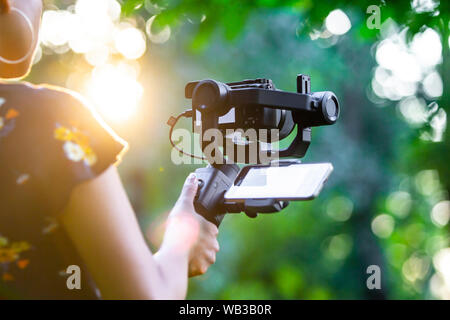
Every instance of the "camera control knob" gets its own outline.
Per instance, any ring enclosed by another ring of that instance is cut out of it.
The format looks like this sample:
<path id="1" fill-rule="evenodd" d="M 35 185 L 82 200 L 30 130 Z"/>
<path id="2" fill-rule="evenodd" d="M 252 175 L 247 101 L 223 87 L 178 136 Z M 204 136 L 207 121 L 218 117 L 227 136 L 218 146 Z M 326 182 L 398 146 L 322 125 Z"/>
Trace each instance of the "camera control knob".
<path id="1" fill-rule="evenodd" d="M 229 87 L 225 84 L 209 79 L 198 82 L 193 90 L 192 99 L 192 104 L 194 109 L 198 109 L 202 112 L 210 112 L 216 110 L 226 109 L 226 99 L 227 101 Z"/>
<path id="2" fill-rule="evenodd" d="M 334 93 L 329 91 L 319 92 L 312 93 L 312 101 L 314 109 L 317 110 L 315 115 L 312 118 L 312 125 L 314 126 L 327 125 L 334 124 L 337 120 L 339 118 L 340 110 L 338 99 Z"/>

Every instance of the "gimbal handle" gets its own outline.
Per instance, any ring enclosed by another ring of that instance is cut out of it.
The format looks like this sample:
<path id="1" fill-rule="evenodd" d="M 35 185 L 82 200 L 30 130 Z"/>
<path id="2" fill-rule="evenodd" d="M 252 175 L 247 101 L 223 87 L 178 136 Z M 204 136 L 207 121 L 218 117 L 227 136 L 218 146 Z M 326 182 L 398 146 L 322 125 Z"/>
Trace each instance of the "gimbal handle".
<path id="1" fill-rule="evenodd" d="M 220 164 L 222 165 L 209 166 L 197 169 L 195 173 L 199 182 L 197 194 L 194 200 L 194 206 L 197 212 L 209 221 L 219 226 L 223 218 L 226 213 L 236 213 L 245 212 L 250 217 L 255 217 L 259 213 L 275 213 L 281 211 L 289 204 L 285 201 L 279 201 L 272 199 L 248 199 L 242 202 L 237 202 L 225 201 L 224 196 L 226 192 L 232 185 L 240 170 L 236 164 Z"/>

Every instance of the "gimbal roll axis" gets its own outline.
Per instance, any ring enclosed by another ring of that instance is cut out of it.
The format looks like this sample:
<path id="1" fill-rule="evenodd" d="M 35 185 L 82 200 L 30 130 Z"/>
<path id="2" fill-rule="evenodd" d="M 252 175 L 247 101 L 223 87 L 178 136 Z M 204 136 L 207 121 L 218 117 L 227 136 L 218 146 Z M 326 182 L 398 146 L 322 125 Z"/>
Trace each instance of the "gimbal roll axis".
<path id="1" fill-rule="evenodd" d="M 310 93 L 310 76 L 299 74 L 297 78 L 297 92 L 287 92 L 276 89 L 271 80 L 267 79 L 244 80 L 239 82 L 223 83 L 211 79 L 187 83 L 185 90 L 185 97 L 192 100 L 192 108 L 175 118 L 171 117 L 167 123 L 171 126 L 170 137 L 171 144 L 180 151 L 172 140 L 172 129 L 181 116 L 192 117 L 193 132 L 200 128 L 202 134 L 210 129 L 217 129 L 223 133 L 223 138 L 212 142 L 223 149 L 220 159 L 228 159 L 219 163 L 215 161 L 218 155 L 205 153 L 205 149 L 211 141 L 201 140 L 201 147 L 210 165 L 195 171 L 200 184 L 198 193 L 194 202 L 196 210 L 208 220 L 219 225 L 225 213 L 234 213 L 245 212 L 248 216 L 255 217 L 257 213 L 269 213 L 278 212 L 289 204 L 275 199 L 256 200 L 249 199 L 239 203 L 229 203 L 224 200 L 224 195 L 240 172 L 237 162 L 250 163 L 250 145 L 253 143 L 257 151 L 256 163 L 269 165 L 263 161 L 267 158 L 267 154 L 276 152 L 280 158 L 292 157 L 301 158 L 305 155 L 311 142 L 311 127 L 334 124 L 339 116 L 339 103 L 335 93 L 328 91 Z M 246 144 L 237 145 L 227 134 L 229 129 L 241 130 L 254 129 L 276 129 L 277 134 L 263 137 L 258 134 L 253 139 L 247 137 Z M 296 125 L 297 131 L 294 139 L 288 147 L 280 150 L 262 149 L 260 142 L 267 143 L 282 140 L 292 133 Z M 239 158 L 236 151 L 237 148 L 244 148 L 245 159 Z M 294 161 L 280 161 L 277 165 L 290 165 Z M 232 119 L 222 120 L 232 112 Z"/>

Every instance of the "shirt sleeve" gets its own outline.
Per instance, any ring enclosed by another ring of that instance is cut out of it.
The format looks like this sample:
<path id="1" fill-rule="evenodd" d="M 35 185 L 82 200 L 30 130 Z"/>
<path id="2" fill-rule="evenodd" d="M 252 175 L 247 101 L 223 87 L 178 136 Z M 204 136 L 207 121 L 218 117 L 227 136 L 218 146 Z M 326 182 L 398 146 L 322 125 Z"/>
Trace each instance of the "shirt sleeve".
<path id="1" fill-rule="evenodd" d="M 8 139 L 9 143 L 10 157 L 9 172 L 15 172 L 14 180 L 17 186 L 24 177 L 32 188 L 33 198 L 39 201 L 41 209 L 48 215 L 58 215 L 65 207 L 75 186 L 99 176 L 110 166 L 118 164 L 127 149 L 127 143 L 116 135 L 80 97 L 67 91 L 44 89 L 41 93 L 34 106 L 20 111 L 16 119 L 16 127 Z"/>

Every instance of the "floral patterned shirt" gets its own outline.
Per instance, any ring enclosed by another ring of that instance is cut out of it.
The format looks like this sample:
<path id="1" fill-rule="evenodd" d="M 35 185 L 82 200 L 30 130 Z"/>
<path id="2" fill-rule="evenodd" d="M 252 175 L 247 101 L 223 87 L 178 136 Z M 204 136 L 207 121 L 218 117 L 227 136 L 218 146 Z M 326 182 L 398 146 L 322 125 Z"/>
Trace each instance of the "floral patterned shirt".
<path id="1" fill-rule="evenodd" d="M 126 148 L 126 143 L 118 137 L 76 96 L 66 91 L 50 87 L 25 84 L 8 84 L 0 82 L 0 299 L 88 299 L 99 298 L 99 293 L 90 279 L 81 259 L 62 228 L 58 223 L 58 215 L 64 208 L 74 187 L 83 182 L 94 178 L 119 160 Z M 82 270 L 81 289 L 68 290 L 66 278 L 71 275 L 65 271 L 71 265 L 78 265 Z"/>

